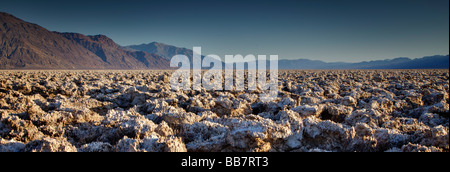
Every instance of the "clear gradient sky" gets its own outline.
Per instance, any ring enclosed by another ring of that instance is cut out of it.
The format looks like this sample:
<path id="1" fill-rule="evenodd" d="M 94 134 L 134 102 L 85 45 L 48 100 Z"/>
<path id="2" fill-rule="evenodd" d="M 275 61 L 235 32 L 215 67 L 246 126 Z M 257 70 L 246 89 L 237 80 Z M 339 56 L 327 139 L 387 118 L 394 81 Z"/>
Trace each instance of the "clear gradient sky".
<path id="1" fill-rule="evenodd" d="M 424 56 L 449 54 L 449 0 L 274 0 L 270 1 L 258 0 L 101 0 L 0 0 L 0 11 L 7 12 L 26 21 L 38 24 L 52 31 L 67 32 L 74 32 L 90 35 L 102 34 L 111 38 L 121 45 L 149 43 L 154 41 L 191 49 L 195 46 L 202 46 L 203 54 L 216 54 L 222 57 L 226 54 L 252 54 L 279 55 L 281 59 L 305 59 L 322 60 L 328 62 L 355 62 L 388 59 L 399 57 L 419 58 Z"/>

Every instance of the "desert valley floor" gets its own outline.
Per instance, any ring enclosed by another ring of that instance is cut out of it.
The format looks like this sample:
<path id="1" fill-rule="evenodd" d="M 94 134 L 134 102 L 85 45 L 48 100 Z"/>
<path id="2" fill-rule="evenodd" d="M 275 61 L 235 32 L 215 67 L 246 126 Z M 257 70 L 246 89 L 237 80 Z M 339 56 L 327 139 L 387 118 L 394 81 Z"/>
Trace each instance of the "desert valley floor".
<path id="1" fill-rule="evenodd" d="M 85 152 L 218 152 L 269 152 L 273 151 L 290 152 L 331 151 L 335 152 L 434 151 L 449 151 L 449 70 L 353 70 L 279 71 L 279 94 L 275 101 L 263 102 L 258 99 L 259 91 L 172 91 L 169 82 L 172 71 L 35 71 L 0 71 L 0 152 L 39 152 L 43 151 L 58 152 L 72 151 Z"/>

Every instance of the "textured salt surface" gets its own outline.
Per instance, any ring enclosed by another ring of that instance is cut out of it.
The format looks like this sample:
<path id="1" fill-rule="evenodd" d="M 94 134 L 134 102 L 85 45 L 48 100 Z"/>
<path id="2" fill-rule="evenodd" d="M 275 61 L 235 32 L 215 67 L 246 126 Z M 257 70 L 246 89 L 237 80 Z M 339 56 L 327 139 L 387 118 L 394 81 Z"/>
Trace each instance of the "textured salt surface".
<path id="1" fill-rule="evenodd" d="M 175 92 L 171 90 L 169 80 L 171 71 L 0 71 L 0 152 L 59 151 L 100 152 L 118 151 L 123 152 L 178 152 L 263 151 L 362 151 L 449 151 L 449 70 L 424 70 L 356 71 L 280 71 L 279 78 L 280 85 L 278 98 L 271 102 L 263 102 L 258 99 L 259 91 L 181 91 Z"/>

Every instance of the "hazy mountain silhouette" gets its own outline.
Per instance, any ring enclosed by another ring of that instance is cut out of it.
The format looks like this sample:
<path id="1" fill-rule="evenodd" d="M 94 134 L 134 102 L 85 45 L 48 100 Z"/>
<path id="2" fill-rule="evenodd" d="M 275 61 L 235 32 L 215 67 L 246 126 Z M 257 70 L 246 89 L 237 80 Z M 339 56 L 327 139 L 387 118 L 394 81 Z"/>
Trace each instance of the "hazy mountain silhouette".
<path id="1" fill-rule="evenodd" d="M 92 36 L 87 36 L 75 33 L 64 33 L 52 32 L 38 25 L 26 22 L 9 14 L 0 12 L 0 69 L 167 69 L 169 66 L 169 61 L 160 56 L 144 52 L 135 52 L 124 50 L 113 41 L 107 37 L 102 35 Z"/>
<path id="2" fill-rule="evenodd" d="M 316 61 L 304 59 L 294 60 L 279 60 L 279 69 L 449 69 L 449 55 L 444 56 L 440 55 L 435 55 L 437 56 L 432 56 L 415 59 L 405 58 L 399 58 L 388 60 L 381 60 L 365 62 L 353 63 L 336 62 L 330 63 L 314 60 Z"/>

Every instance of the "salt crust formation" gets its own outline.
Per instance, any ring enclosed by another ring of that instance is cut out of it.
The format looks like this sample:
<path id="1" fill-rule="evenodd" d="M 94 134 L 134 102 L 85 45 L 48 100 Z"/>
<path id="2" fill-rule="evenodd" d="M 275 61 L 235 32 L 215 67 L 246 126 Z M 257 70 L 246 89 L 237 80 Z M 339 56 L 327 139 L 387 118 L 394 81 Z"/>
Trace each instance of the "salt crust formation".
<path id="1" fill-rule="evenodd" d="M 182 152 L 220 152 L 224 151 L 247 152 L 315 152 L 319 151 L 374 152 L 436 152 L 449 151 L 449 70 L 372 70 L 336 71 L 279 71 L 279 94 L 276 100 L 269 102 L 260 101 L 258 96 L 261 91 L 171 91 L 169 80 L 171 71 L 0 71 L 0 152 Z"/>

